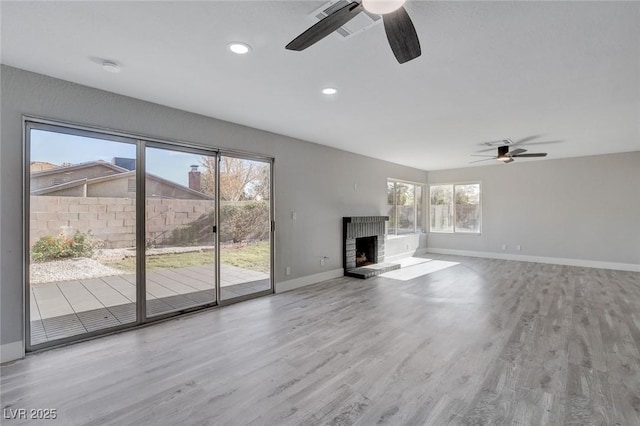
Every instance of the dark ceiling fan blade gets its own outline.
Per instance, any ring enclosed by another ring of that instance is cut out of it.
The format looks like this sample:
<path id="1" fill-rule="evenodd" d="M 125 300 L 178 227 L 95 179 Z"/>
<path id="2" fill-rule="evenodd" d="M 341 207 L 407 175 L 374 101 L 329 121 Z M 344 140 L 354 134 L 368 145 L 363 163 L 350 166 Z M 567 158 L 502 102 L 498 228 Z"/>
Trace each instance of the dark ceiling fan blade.
<path id="1" fill-rule="evenodd" d="M 364 9 L 361 3 L 350 3 L 326 17 L 308 29 L 286 45 L 286 49 L 290 50 L 301 51 L 309 47 L 332 33 L 344 25 L 352 19 Z"/>
<path id="2" fill-rule="evenodd" d="M 409 16 L 403 6 L 396 10 L 397 11 L 382 15 L 386 34 L 391 48 L 396 58 L 400 64 L 407 62 L 420 56 L 421 52 L 420 44 L 416 30 Z"/>
<path id="3" fill-rule="evenodd" d="M 496 158 L 497 157 L 493 157 L 491 158 L 487 158 L 479 160 L 477 160 L 469 162 L 469 164 L 485 161 L 491 160 L 495 160 Z"/>
<path id="4" fill-rule="evenodd" d="M 516 156 L 524 153 L 528 151 L 525 149 L 516 149 L 512 151 L 507 153 L 506 155 L 509 156 Z"/>
<path id="5" fill-rule="evenodd" d="M 547 153 L 531 153 L 529 154 L 521 154 L 511 155 L 511 157 L 546 157 L 547 155 Z"/>

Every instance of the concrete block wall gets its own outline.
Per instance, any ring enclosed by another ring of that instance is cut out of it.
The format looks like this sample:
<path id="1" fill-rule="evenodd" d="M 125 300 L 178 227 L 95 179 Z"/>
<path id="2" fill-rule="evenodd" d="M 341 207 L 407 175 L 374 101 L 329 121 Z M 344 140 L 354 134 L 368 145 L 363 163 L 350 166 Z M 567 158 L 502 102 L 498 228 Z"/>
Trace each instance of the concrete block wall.
<path id="1" fill-rule="evenodd" d="M 146 240 L 159 244 L 171 235 L 171 231 L 181 226 L 187 225 L 195 221 L 202 216 L 214 211 L 215 205 L 213 201 L 209 200 L 166 199 L 152 198 L 147 198 L 146 217 Z"/>
<path id="2" fill-rule="evenodd" d="M 54 236 L 65 230 L 72 233 L 78 230 L 85 232 L 90 231 L 105 242 L 104 249 L 135 247 L 136 217 L 135 198 L 94 197 L 30 196 L 30 246 L 44 236 Z M 146 239 L 158 242 L 171 235 L 171 231 L 177 227 L 189 224 L 213 209 L 213 201 L 203 200 L 183 200 L 147 198 L 146 218 L 147 226 Z"/>

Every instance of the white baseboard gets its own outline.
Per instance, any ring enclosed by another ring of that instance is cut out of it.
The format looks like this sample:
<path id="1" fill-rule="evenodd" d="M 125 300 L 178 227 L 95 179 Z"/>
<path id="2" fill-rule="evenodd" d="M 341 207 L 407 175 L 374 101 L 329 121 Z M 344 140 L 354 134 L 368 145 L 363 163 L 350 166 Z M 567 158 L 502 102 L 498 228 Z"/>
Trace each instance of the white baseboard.
<path id="1" fill-rule="evenodd" d="M 281 293 L 302 287 L 320 282 L 344 276 L 344 269 L 337 269 L 315 274 L 281 282 L 275 284 L 275 293 Z"/>
<path id="2" fill-rule="evenodd" d="M 521 261 L 561 265 L 574 266 L 593 268 L 618 270 L 625 271 L 640 272 L 640 264 L 633 264 L 576 259 L 550 257 L 534 256 L 492 252 L 486 252 L 462 250 L 438 248 L 429 247 L 426 252 L 438 254 L 445 254 L 496 259 Z"/>
<path id="3" fill-rule="evenodd" d="M 10 362 L 19 359 L 24 358 L 25 354 L 24 346 L 22 341 L 14 342 L 0 345 L 0 363 Z"/>
<path id="4" fill-rule="evenodd" d="M 385 262 L 392 262 L 409 257 L 416 256 L 424 255 L 428 252 L 428 248 L 423 248 L 421 249 L 409 251 L 391 256 L 385 256 Z"/>

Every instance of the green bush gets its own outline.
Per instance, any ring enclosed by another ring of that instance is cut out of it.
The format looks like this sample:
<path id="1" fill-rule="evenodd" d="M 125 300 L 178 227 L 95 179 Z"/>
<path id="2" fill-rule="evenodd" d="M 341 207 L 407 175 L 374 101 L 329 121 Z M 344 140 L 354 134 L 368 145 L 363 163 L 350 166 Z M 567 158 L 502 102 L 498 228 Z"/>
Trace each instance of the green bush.
<path id="1" fill-rule="evenodd" d="M 56 236 L 46 236 L 39 239 L 33 246 L 31 250 L 31 258 L 36 262 L 67 258 L 90 257 L 99 249 L 103 246 L 103 241 L 95 236 L 89 231 L 85 233 L 76 231 L 72 238 L 61 232 Z"/>
<path id="2" fill-rule="evenodd" d="M 268 201 L 244 201 L 220 205 L 221 222 L 219 231 L 221 243 L 239 243 L 247 240 L 252 241 L 268 239 L 270 230 L 270 217 Z M 147 241 L 147 245 L 177 246 L 212 245 L 214 240 L 212 228 L 215 224 L 215 216 L 213 212 L 203 215 L 191 223 L 175 228 L 168 237 L 159 243 L 154 240 Z"/>
<path id="3" fill-rule="evenodd" d="M 214 236 L 211 230 L 215 224 L 215 215 L 213 211 L 209 213 L 201 215 L 198 219 L 188 224 L 173 229 L 168 237 L 163 240 L 157 241 L 152 241 L 153 247 L 158 246 L 183 246 L 206 245 L 214 245 Z"/>
<path id="4" fill-rule="evenodd" d="M 222 205 L 220 209 L 221 214 L 220 233 L 220 241 L 238 243 L 247 240 L 262 240 L 268 237 L 270 228 L 269 215 L 269 207 L 267 201 L 249 201 L 236 204 Z"/>

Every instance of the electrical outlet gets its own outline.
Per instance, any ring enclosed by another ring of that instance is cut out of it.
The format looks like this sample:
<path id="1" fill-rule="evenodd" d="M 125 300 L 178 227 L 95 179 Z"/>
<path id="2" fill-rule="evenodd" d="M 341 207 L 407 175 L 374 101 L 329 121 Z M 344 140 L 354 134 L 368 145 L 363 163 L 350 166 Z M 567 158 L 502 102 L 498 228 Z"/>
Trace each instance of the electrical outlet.
<path id="1" fill-rule="evenodd" d="M 324 266 L 325 262 L 325 260 L 326 259 L 322 258 L 320 260 L 320 266 Z"/>
<path id="2" fill-rule="evenodd" d="M 286 267 L 286 275 L 290 275 L 291 273 L 291 269 L 290 267 Z"/>
<path id="3" fill-rule="evenodd" d="M 296 220 L 297 218 L 297 213 L 294 211 L 292 211 L 291 214 L 291 218 L 292 220 Z"/>
<path id="4" fill-rule="evenodd" d="M 516 245 L 516 250 L 519 251 L 521 250 L 521 245 Z"/>

